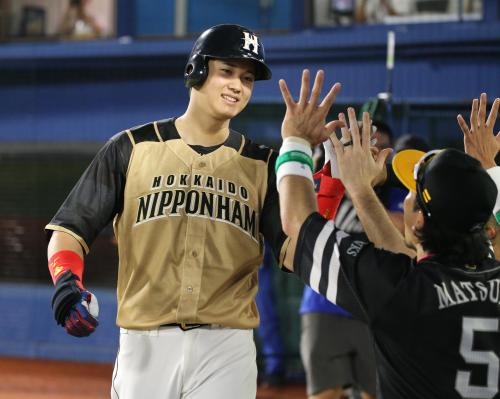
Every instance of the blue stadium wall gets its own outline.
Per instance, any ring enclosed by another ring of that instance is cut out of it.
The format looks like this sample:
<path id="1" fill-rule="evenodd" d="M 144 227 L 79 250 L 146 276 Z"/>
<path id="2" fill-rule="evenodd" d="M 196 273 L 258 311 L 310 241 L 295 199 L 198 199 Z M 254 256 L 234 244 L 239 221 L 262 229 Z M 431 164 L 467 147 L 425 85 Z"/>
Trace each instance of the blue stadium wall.
<path id="1" fill-rule="evenodd" d="M 0 44 L 0 141 L 103 141 L 117 131 L 152 120 L 180 114 L 189 100 L 182 81 L 183 68 L 193 40 L 114 40 L 76 43 L 66 42 L 31 44 Z M 500 25 L 497 21 L 420 24 L 397 26 L 360 26 L 326 30 L 311 30 L 288 34 L 262 34 L 274 79 L 256 84 L 252 104 L 280 104 L 281 99 L 277 83 L 279 78 L 285 78 L 293 91 L 297 93 L 301 68 L 325 69 L 328 82 L 339 81 L 344 85 L 338 102 L 344 104 L 360 104 L 384 90 L 386 85 L 385 46 L 387 31 L 393 29 L 397 36 L 396 67 L 394 74 L 394 100 L 396 104 L 429 104 L 433 105 L 454 104 L 467 111 L 471 99 L 482 91 L 495 95 L 500 94 Z M 405 130 L 422 131 L 417 121 L 409 120 Z M 270 131 L 257 124 L 254 135 L 260 138 Z M 246 128 L 253 131 L 251 122 Z"/>

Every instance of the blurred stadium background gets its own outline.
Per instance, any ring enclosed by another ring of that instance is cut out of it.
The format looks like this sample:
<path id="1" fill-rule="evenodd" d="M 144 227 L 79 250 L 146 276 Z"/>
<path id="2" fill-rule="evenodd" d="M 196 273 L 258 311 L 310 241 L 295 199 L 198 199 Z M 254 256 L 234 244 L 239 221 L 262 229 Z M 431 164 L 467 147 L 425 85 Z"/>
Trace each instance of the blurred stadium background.
<path id="1" fill-rule="evenodd" d="M 200 0 L 96 0 L 88 2 L 88 11 L 102 28 L 97 38 L 86 34 L 64 35 L 59 28 L 69 0 L 0 0 L 0 357 L 7 357 L 112 363 L 116 354 L 118 334 L 114 321 L 116 307 L 114 291 L 117 263 L 111 228 L 101 234 L 86 261 L 85 283 L 99 298 L 101 306 L 100 328 L 90 338 L 77 340 L 55 326 L 50 307 L 52 285 L 47 271 L 46 244 L 43 228 L 100 146 L 117 131 L 153 120 L 179 115 L 187 104 L 188 96 L 182 80 L 183 69 L 194 38 L 204 29 L 217 23 L 238 23 L 257 31 L 265 44 L 268 63 L 273 71 L 273 80 L 256 83 L 252 102 L 231 127 L 246 133 L 250 138 L 277 147 L 280 137 L 280 126 L 284 111 L 277 83 L 283 77 L 297 94 L 301 70 L 324 68 L 329 82 L 341 81 L 343 88 L 331 117 L 347 105 L 376 107 L 392 126 L 396 137 L 408 132 L 423 137 L 434 147 L 461 146 L 461 134 L 456 124 L 457 113 L 468 115 L 470 100 L 485 90 L 491 97 L 500 95 L 500 0 Z M 292 380 L 301 382 L 302 370 L 298 348 L 300 329 L 298 311 L 303 285 L 293 276 L 275 272 L 274 283 L 286 348 L 287 372 Z M 386 67 L 387 34 L 390 30 L 396 33 L 395 66 L 390 79 Z M 360 13 L 360 7 L 379 9 L 385 4 L 393 4 L 386 12 Z M 384 94 L 390 86 L 392 90 L 388 106 L 383 107 Z M 7 370 L 0 367 L 0 396 L 2 392 L 2 374 Z"/>

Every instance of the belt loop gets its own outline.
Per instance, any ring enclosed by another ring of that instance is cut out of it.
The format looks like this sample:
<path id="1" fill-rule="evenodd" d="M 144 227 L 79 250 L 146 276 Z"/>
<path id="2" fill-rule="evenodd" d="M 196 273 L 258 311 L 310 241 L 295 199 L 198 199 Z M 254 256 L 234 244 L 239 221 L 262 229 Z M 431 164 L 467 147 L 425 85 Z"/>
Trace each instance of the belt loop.
<path id="1" fill-rule="evenodd" d="M 159 328 L 157 328 L 150 330 L 149 333 L 150 336 L 159 336 Z"/>
<path id="2" fill-rule="evenodd" d="M 180 323 L 170 323 L 161 325 L 159 328 L 166 327 L 177 327 L 183 331 L 187 331 L 203 327 L 210 328 L 211 324 L 207 324 L 191 323 L 182 322 Z"/>
<path id="3" fill-rule="evenodd" d="M 205 326 L 204 324 L 192 324 L 183 322 L 179 324 L 179 328 L 183 331 L 187 331 Z"/>

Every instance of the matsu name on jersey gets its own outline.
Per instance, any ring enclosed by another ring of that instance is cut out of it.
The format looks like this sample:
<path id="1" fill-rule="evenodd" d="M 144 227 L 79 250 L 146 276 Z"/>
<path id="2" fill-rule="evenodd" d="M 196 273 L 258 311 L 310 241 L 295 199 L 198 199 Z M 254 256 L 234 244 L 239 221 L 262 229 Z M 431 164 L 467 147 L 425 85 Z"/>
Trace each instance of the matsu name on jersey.
<path id="1" fill-rule="evenodd" d="M 230 224 L 241 230 L 255 240 L 257 240 L 258 231 L 256 211 L 249 204 L 249 191 L 243 186 L 238 186 L 233 182 L 215 177 L 198 174 L 191 175 L 187 174 L 172 175 L 156 176 L 152 179 L 151 192 L 138 198 L 138 205 L 136 221 L 136 225 L 161 218 L 180 216 L 202 217 Z"/>
<path id="2" fill-rule="evenodd" d="M 475 302 L 479 301 L 483 302 L 488 301 L 500 305 L 500 279 L 492 279 L 484 282 L 456 281 L 442 282 L 440 285 L 434 284 L 439 300 L 439 309 L 446 308 L 470 302 Z"/>

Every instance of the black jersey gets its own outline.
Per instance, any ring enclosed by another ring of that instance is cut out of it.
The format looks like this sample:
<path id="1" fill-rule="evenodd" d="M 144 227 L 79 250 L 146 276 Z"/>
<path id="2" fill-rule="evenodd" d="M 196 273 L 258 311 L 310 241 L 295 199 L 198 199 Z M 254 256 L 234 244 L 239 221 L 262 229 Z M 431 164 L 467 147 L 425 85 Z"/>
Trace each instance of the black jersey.
<path id="1" fill-rule="evenodd" d="M 500 399 L 499 387 L 500 331 L 500 263 L 487 258 L 480 264 L 469 267 L 445 264 L 436 257 L 429 257 L 418 262 L 407 256 L 378 249 L 361 236 L 351 235 L 337 229 L 332 221 L 328 221 L 313 212 L 302 226 L 294 260 L 295 272 L 315 290 L 368 324 L 373 334 L 382 399 L 442 399 L 479 398 Z"/>

